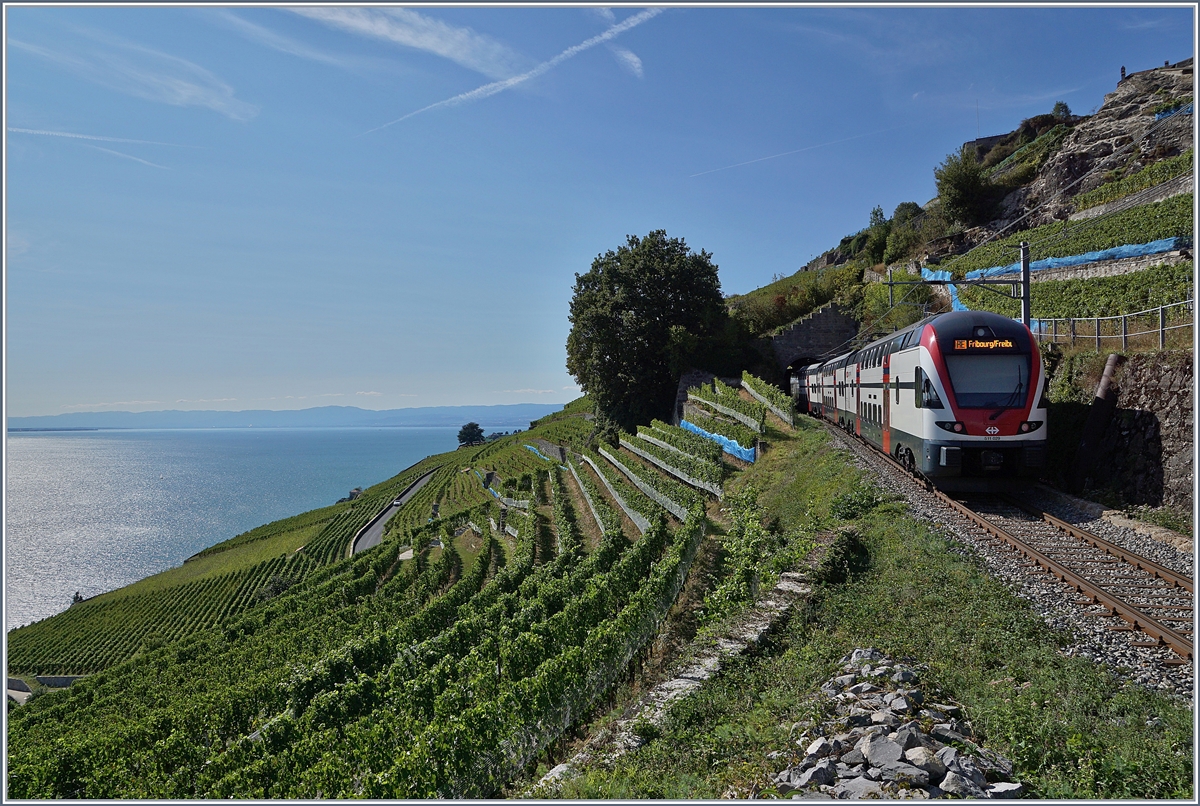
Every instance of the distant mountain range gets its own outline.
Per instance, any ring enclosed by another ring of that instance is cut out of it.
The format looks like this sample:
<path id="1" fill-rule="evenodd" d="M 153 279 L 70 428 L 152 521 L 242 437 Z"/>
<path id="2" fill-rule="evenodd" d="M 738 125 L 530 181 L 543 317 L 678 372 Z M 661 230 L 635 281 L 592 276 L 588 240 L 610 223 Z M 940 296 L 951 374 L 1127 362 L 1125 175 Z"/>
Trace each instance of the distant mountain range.
<path id="1" fill-rule="evenodd" d="M 562 408 L 561 404 L 544 404 L 527 403 L 509 405 L 420 407 L 376 411 L 346 406 L 327 406 L 296 410 L 197 411 L 109 412 L 83 412 L 41 416 L 8 417 L 7 429 L 152 428 L 205 428 L 352 427 L 459 426 L 474 421 L 489 429 L 528 428 L 530 422 Z"/>

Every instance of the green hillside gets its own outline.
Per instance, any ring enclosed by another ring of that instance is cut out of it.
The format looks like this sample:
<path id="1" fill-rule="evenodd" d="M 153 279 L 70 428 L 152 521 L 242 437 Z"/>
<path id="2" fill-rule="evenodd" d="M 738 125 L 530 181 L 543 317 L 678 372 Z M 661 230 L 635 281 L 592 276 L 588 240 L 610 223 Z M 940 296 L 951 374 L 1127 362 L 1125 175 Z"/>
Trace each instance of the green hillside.
<path id="1" fill-rule="evenodd" d="M 9 797 L 421 797 L 491 795 L 588 711 L 651 640 L 674 601 L 707 530 L 706 497 L 653 464 L 621 453 L 629 476 L 589 447 L 592 465 L 571 458 L 569 470 L 529 449 L 534 440 L 585 446 L 593 430 L 582 401 L 520 433 L 429 458 L 349 503 L 261 527 L 176 568 L 9 636 L 25 669 L 96 671 L 65 691 L 43 693 L 10 714 Z M 438 467 L 430 482 L 402 508 L 379 546 L 346 558 L 353 532 L 415 478 Z M 728 473 L 705 445 L 702 455 L 681 454 L 677 464 L 718 477 Z M 683 504 L 681 521 L 635 488 L 640 482 Z M 530 503 L 504 512 L 480 481 L 489 475 L 501 495 Z M 260 580 L 289 574 L 288 582 L 262 597 Z M 647 530 L 629 528 L 632 511 L 646 517 Z M 151 645 L 141 634 L 153 623 L 161 637 Z M 609 489 L 635 510 L 623 513 Z M 505 521 L 509 531 L 492 532 L 491 521 Z M 283 555 L 261 562 L 260 555 L 283 548 Z"/>

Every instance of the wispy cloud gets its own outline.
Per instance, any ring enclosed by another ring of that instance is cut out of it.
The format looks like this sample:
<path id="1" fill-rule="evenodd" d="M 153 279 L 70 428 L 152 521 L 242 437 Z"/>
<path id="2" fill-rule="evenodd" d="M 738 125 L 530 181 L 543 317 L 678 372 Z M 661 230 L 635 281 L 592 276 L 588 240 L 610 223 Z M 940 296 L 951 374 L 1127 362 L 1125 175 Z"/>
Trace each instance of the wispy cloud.
<path id="1" fill-rule="evenodd" d="M 7 127 L 8 132 L 96 141 L 122 143 L 166 146 L 188 148 L 207 148 L 203 146 L 189 145 L 134 139 L 103 136 L 46 130 L 31 129 L 14 127 Z"/>
<path id="2" fill-rule="evenodd" d="M 1084 86 L 1063 87 L 1042 91 L 1008 94 L 993 88 L 975 88 L 971 86 L 966 91 L 931 97 L 930 101 L 954 108 L 974 110 L 977 104 L 980 110 L 996 110 L 1017 109 L 1064 99 L 1082 90 Z"/>
<path id="3" fill-rule="evenodd" d="M 576 384 L 574 385 L 563 386 L 561 390 L 573 391 L 577 391 L 582 388 Z"/>
<path id="4" fill-rule="evenodd" d="M 448 59 L 462 66 L 493 78 L 509 77 L 525 60 L 504 44 L 470 29 L 455 27 L 405 8 L 353 8 L 340 7 L 292 7 L 292 12 L 345 31 L 429 52 Z"/>
<path id="5" fill-rule="evenodd" d="M 355 395 L 364 396 L 381 396 L 383 393 L 376 391 L 358 391 Z"/>
<path id="6" fill-rule="evenodd" d="M 693 174 L 688 177 L 691 178 L 752 164 L 794 154 L 838 144 L 894 130 L 902 126 L 895 126 L 876 131 L 865 133 L 841 139 L 787 151 L 772 155 L 708 170 Z"/>
<path id="7" fill-rule="evenodd" d="M 219 9 L 211 11 L 216 18 L 248 39 L 278 51 L 302 58 L 345 68 L 348 62 L 343 58 L 326 53 L 247 20 L 227 10 Z"/>
<path id="8" fill-rule="evenodd" d="M 9 230 L 6 234 L 5 243 L 7 255 L 12 256 L 23 254 L 29 251 L 31 245 L 28 240 L 19 234 Z"/>
<path id="9" fill-rule="evenodd" d="M 84 409 L 107 408 L 118 406 L 162 405 L 160 401 L 152 400 L 134 400 L 132 401 L 121 401 L 102 403 L 89 403 L 66 405 L 59 406 L 63 409 Z"/>
<path id="10" fill-rule="evenodd" d="M 203 399 L 177 399 L 174 403 L 205 403 L 228 402 L 232 402 L 237 400 L 237 398 L 231 398 Z"/>
<path id="11" fill-rule="evenodd" d="M 141 158 L 113 150 L 98 146 L 84 144 L 89 148 L 137 162 L 148 166 L 160 169 L 169 169 L 165 166 L 159 165 Z"/>
<path id="12" fill-rule="evenodd" d="M 181 107 L 194 106 L 210 109 L 238 121 L 248 120 L 257 114 L 258 107 L 236 98 L 232 88 L 211 72 L 189 61 L 162 52 L 93 32 L 83 33 L 100 44 L 72 48 L 68 50 L 45 47 L 9 38 L 8 46 L 41 58 L 84 79 L 116 91 L 153 101 Z"/>
<path id="13" fill-rule="evenodd" d="M 1132 19 L 1122 24 L 1122 27 L 1127 30 L 1145 30 L 1166 27 L 1175 23 L 1164 17 L 1153 18 Z"/>
<path id="14" fill-rule="evenodd" d="M 369 130 L 368 133 L 380 130 L 436 108 L 454 106 L 467 102 L 486 98 L 517 86 L 529 80 L 540 76 L 567 60 L 599 44 L 609 41 L 624 32 L 658 15 L 663 10 L 659 8 L 650 8 L 612 26 L 602 33 L 563 51 L 551 59 L 522 74 L 500 81 L 494 82 L 430 105 L 407 114 L 390 122 Z"/>
<path id="15" fill-rule="evenodd" d="M 543 390 L 528 388 L 527 389 L 507 390 L 495 390 L 491 393 L 498 394 L 549 394 L 554 393 L 554 390 Z"/>
<path id="16" fill-rule="evenodd" d="M 847 8 L 823 13 L 816 10 L 810 17 L 816 20 L 816 24 L 792 24 L 787 27 L 801 34 L 811 43 L 833 47 L 840 51 L 857 53 L 865 66 L 889 73 L 895 72 L 900 65 L 906 68 L 926 68 L 963 54 L 969 46 L 970 37 L 947 36 L 926 16 L 918 12 L 907 15 L 899 15 L 872 8 L 853 9 Z"/>
<path id="17" fill-rule="evenodd" d="M 616 58 L 619 64 L 638 78 L 643 78 L 643 67 L 641 59 L 630 50 L 610 45 L 610 49 Z"/>

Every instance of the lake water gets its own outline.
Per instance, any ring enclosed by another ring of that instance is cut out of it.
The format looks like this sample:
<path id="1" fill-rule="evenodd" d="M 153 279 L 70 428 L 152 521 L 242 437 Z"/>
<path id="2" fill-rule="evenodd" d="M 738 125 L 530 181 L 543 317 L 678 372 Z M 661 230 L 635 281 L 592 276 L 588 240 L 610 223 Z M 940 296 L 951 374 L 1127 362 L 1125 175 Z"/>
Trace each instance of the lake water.
<path id="1" fill-rule="evenodd" d="M 265 523 L 334 503 L 355 487 L 367 487 L 391 477 L 426 456 L 456 448 L 457 427 L 384 428 L 153 430 L 8 433 L 7 438 L 4 595 L 6 630 L 35 621 L 67 609 L 76 590 L 86 597 L 108 591 L 177 565 L 197 551 Z"/>

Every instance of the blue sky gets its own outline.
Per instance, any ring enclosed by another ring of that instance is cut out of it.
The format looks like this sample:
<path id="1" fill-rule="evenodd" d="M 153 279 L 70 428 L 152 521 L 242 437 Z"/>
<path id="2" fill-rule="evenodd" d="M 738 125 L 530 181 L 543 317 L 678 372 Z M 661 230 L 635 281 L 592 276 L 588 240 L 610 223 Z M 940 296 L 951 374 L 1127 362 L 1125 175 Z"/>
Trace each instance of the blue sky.
<path id="1" fill-rule="evenodd" d="M 1195 25 L 1190 7 L 1118 8 L 315 7 L 6 7 L 6 404 L 13 416 L 96 410 L 301 408 L 332 404 L 369 408 L 567 401 L 578 393 L 564 366 L 570 288 L 598 254 L 657 228 L 714 254 L 725 293 L 744 293 L 796 268 L 867 224 L 871 208 L 934 197 L 933 168 L 965 140 L 1008 131 L 1061 100 L 1086 115 L 1115 87 L 1122 64 L 1131 72 L 1192 56 Z"/>

